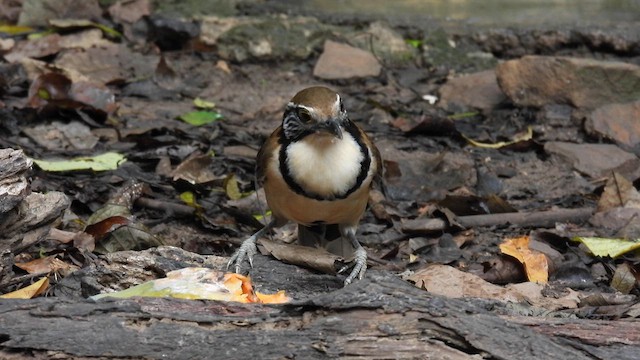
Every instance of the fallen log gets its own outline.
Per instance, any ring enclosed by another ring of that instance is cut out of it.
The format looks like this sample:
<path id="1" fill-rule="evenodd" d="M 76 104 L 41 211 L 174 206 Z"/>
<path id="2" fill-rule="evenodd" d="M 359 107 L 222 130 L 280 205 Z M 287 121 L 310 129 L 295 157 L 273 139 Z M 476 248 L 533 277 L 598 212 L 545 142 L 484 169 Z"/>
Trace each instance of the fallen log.
<path id="1" fill-rule="evenodd" d="M 9 354 L 57 354 L 68 357 L 149 358 L 190 359 L 199 358 L 234 359 L 239 357 L 316 359 L 321 358 L 352 358 L 385 359 L 391 358 L 474 359 L 486 358 L 503 359 L 635 359 L 640 348 L 640 339 L 623 335 L 640 331 L 640 321 L 627 322 L 617 337 L 612 336 L 613 326 L 596 342 L 597 331 L 583 332 L 580 327 L 595 329 L 603 323 L 580 319 L 554 319 L 545 326 L 545 319 L 531 322 L 529 318 L 497 315 L 509 311 L 499 302 L 475 299 L 451 299 L 429 294 L 385 272 L 370 271 L 365 279 L 346 287 L 324 292 L 283 305 L 259 305 L 160 298 L 141 298 L 97 301 L 50 298 L 42 298 L 29 301 L 0 300 L 0 357 Z M 290 266 L 270 260 L 268 265 L 290 272 Z"/>

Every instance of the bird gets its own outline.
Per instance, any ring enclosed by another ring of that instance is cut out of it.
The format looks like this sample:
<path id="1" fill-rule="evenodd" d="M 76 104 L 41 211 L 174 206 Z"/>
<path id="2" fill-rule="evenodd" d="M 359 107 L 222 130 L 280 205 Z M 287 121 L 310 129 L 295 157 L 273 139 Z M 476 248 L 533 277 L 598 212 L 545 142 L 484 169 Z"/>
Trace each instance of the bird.
<path id="1" fill-rule="evenodd" d="M 356 238 L 357 228 L 366 208 L 370 191 L 374 183 L 381 181 L 382 163 L 380 152 L 366 133 L 349 118 L 341 96 L 333 90 L 323 86 L 313 86 L 301 90 L 286 104 L 281 125 L 268 137 L 258 152 L 256 160 L 256 182 L 264 187 L 265 197 L 273 218 L 268 224 L 244 241 L 228 262 L 227 268 L 235 264 L 235 272 L 240 273 L 242 264 L 246 259 L 253 268 L 253 257 L 257 252 L 256 241 L 274 228 L 293 222 L 298 224 L 298 242 L 303 245 L 312 246 L 319 241 L 339 238 L 353 249 L 353 261 L 338 272 L 351 271 L 344 281 L 345 286 L 357 279 L 362 280 L 367 269 L 367 253 Z"/>

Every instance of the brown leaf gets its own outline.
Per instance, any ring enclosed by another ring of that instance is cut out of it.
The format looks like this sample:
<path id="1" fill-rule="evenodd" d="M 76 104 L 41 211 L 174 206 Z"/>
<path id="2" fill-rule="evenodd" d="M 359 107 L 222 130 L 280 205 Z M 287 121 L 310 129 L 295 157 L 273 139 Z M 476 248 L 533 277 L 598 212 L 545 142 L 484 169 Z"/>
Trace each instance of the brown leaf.
<path id="1" fill-rule="evenodd" d="M 484 270 L 483 274 L 479 274 L 480 277 L 489 282 L 497 284 L 503 284 L 524 281 L 526 278 L 523 265 L 517 260 L 509 256 L 504 255 L 500 256 L 496 256 L 489 261 L 483 263 Z"/>
<path id="2" fill-rule="evenodd" d="M 323 249 L 291 244 L 286 244 L 265 239 L 261 239 L 259 243 L 266 248 L 267 251 L 277 259 L 286 263 L 293 264 L 317 270 L 329 274 L 335 274 L 345 264 L 342 258 Z"/>
<path id="3" fill-rule="evenodd" d="M 85 232 L 77 232 L 73 238 L 73 246 L 78 249 L 83 249 L 92 252 L 95 250 L 95 244 L 96 240 L 95 237 Z"/>
<path id="4" fill-rule="evenodd" d="M 41 38 L 30 40 L 23 40 L 15 45 L 10 53 L 4 56 L 7 61 L 12 62 L 17 62 L 25 58 L 39 58 L 51 55 L 60 52 L 60 47 L 59 43 L 61 38 L 59 34 L 52 34 Z"/>
<path id="5" fill-rule="evenodd" d="M 74 235 L 75 237 L 76 233 L 67 231 L 60 230 L 56 228 L 51 228 L 48 235 L 48 239 L 60 242 L 61 243 L 68 243 L 74 240 Z"/>
<path id="6" fill-rule="evenodd" d="M 31 274 L 45 274 L 54 271 L 54 267 L 60 267 L 60 263 L 64 264 L 65 263 L 58 259 L 53 255 L 42 258 L 36 259 L 28 262 L 18 263 L 14 265 L 21 269 L 26 271 Z"/>
<path id="7" fill-rule="evenodd" d="M 633 273 L 633 269 L 626 263 L 621 263 L 616 269 L 613 277 L 611 283 L 611 287 L 615 289 L 624 294 L 629 294 L 633 289 L 636 285 L 636 278 Z"/>
<path id="8" fill-rule="evenodd" d="M 64 75 L 56 73 L 47 73 L 37 77 L 32 83 L 28 92 L 28 103 L 31 107 L 38 108 L 43 106 L 53 100 L 63 100 L 68 99 L 72 83 L 70 79 Z"/>
<path id="9" fill-rule="evenodd" d="M 527 277 L 530 281 L 536 282 L 547 283 L 549 274 L 548 271 L 549 266 L 545 255 L 529 248 L 529 237 L 524 235 L 523 237 L 508 239 L 503 242 L 500 246 L 500 251 L 517 259 L 524 265 Z"/>
<path id="10" fill-rule="evenodd" d="M 640 195 L 631 182 L 619 173 L 614 172 L 609 178 L 602 194 L 598 202 L 597 212 L 603 212 L 618 207 L 640 208 Z"/>
<path id="11" fill-rule="evenodd" d="M 87 105 L 95 109 L 100 110 L 108 114 L 114 113 L 117 109 L 117 105 L 115 101 L 115 96 L 106 86 L 93 82 L 75 82 L 71 87 L 69 95 L 71 99 L 85 105 Z"/>
<path id="12" fill-rule="evenodd" d="M 576 308 L 579 301 L 577 293 L 569 290 L 567 295 L 557 299 L 545 297 L 542 293 L 544 285 L 528 282 L 517 284 L 511 284 L 505 287 L 498 286 L 485 281 L 475 275 L 458 270 L 450 266 L 442 265 L 430 265 L 425 268 L 418 270 L 407 279 L 414 282 L 415 286 L 426 290 L 432 293 L 454 298 L 467 297 L 481 298 L 512 302 L 520 302 L 524 300 L 536 306 L 552 310 L 567 308 Z"/>
<path id="13" fill-rule="evenodd" d="M 204 184 L 209 183 L 217 179 L 217 178 L 210 169 L 213 159 L 210 155 L 206 155 L 199 152 L 194 152 L 186 159 L 176 167 L 172 173 L 173 179 L 174 181 L 183 180 L 195 185 L 196 184 Z"/>
<path id="14" fill-rule="evenodd" d="M 130 223 L 130 221 L 128 218 L 121 216 L 112 216 L 96 223 L 89 225 L 85 228 L 85 232 L 90 235 L 94 237 L 98 242 L 115 230 L 121 227 Z"/>
<path id="15" fill-rule="evenodd" d="M 494 299 L 517 302 L 523 299 L 517 294 L 510 293 L 502 287 L 487 282 L 475 275 L 458 270 L 450 266 L 433 264 L 419 270 L 407 279 L 415 284 L 415 286 L 426 290 L 432 293 L 452 298 L 471 297 Z"/>

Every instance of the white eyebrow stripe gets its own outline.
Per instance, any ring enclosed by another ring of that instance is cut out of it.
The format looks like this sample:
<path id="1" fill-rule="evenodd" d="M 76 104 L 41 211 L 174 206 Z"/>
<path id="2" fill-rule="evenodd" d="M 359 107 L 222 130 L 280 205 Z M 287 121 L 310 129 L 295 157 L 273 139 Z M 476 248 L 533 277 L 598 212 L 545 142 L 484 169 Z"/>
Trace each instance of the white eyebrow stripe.
<path id="1" fill-rule="evenodd" d="M 336 93 L 336 101 L 333 106 L 333 110 L 335 114 L 339 114 L 340 112 L 340 107 L 341 99 L 340 95 Z"/>
<path id="2" fill-rule="evenodd" d="M 294 105 L 298 108 L 300 108 L 304 109 L 310 113 L 311 114 L 316 114 L 316 112 L 317 112 L 315 108 L 306 106 L 304 105 L 298 104 Z"/>
<path id="3" fill-rule="evenodd" d="M 297 104 L 292 102 L 288 102 L 286 106 L 287 109 L 296 108 L 300 108 L 304 109 L 310 113 L 315 113 L 316 111 L 313 107 L 309 107 L 301 104 Z"/>

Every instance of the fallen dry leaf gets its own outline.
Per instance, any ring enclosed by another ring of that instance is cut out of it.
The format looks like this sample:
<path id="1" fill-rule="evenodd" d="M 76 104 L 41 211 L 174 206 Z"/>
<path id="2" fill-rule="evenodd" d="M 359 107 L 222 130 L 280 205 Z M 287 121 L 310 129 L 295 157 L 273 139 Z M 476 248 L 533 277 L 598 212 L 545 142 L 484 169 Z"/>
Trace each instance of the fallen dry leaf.
<path id="1" fill-rule="evenodd" d="M 106 297 L 127 298 L 135 296 L 148 297 L 169 297 L 187 299 L 203 299 L 225 301 L 233 301 L 245 303 L 284 303 L 290 300 L 283 290 L 271 295 L 254 292 L 250 279 L 245 276 L 234 273 L 224 273 L 215 269 L 190 267 L 172 271 L 168 273 L 166 278 L 154 280 L 114 293 L 99 294 L 91 298 L 98 299 Z"/>
<path id="2" fill-rule="evenodd" d="M 511 256 L 515 258 L 523 264 L 528 278 L 529 280 L 534 282 L 545 283 L 548 281 L 549 273 L 549 267 L 547 259 L 545 255 L 529 248 L 529 236 L 523 236 L 523 237 L 508 239 L 501 244 L 500 245 L 500 249 L 503 253 Z"/>
<path id="3" fill-rule="evenodd" d="M 633 289 L 636 285 L 636 278 L 634 274 L 631 266 L 627 263 L 621 263 L 616 269 L 613 277 L 611 281 L 611 287 L 615 289 L 624 294 L 629 294 Z"/>
<path id="4" fill-rule="evenodd" d="M 36 282 L 28 286 L 23 288 L 0 296 L 0 298 L 9 299 L 30 299 L 38 296 L 44 292 L 48 288 L 49 282 L 48 277 L 45 276 Z"/>
<path id="5" fill-rule="evenodd" d="M 331 253 L 324 249 L 292 244 L 286 244 L 281 241 L 273 241 L 266 239 L 260 239 L 259 244 L 265 247 L 266 251 L 277 259 L 283 262 L 317 270 L 329 274 L 335 274 L 344 265 L 344 261 L 342 257 Z"/>
<path id="6" fill-rule="evenodd" d="M 524 300 L 531 305 L 551 310 L 570 308 L 576 308 L 580 302 L 577 292 L 566 288 L 566 295 L 558 298 L 546 296 L 542 293 L 545 285 L 529 282 L 509 285 L 505 287 L 492 284 L 475 275 L 458 270 L 450 266 L 433 264 L 417 271 L 407 278 L 418 287 L 439 295 L 456 298 L 465 297 L 473 297 L 518 303 Z"/>
<path id="7" fill-rule="evenodd" d="M 14 265 L 21 269 L 26 271 L 31 274 L 46 274 L 52 272 L 66 272 L 72 269 L 72 266 L 59 259 L 54 255 L 49 256 L 37 259 L 28 262 L 18 263 Z"/>
<path id="8" fill-rule="evenodd" d="M 598 202 L 597 212 L 603 212 L 618 207 L 640 208 L 640 194 L 634 187 L 633 183 L 617 172 L 614 172 L 610 178 L 608 179 L 603 192 Z"/>
<path id="9" fill-rule="evenodd" d="M 213 162 L 212 156 L 196 151 L 178 165 L 171 174 L 174 181 L 183 180 L 192 184 L 208 184 L 219 178 L 212 172 L 210 167 Z"/>
<path id="10" fill-rule="evenodd" d="M 415 272 L 408 280 L 414 282 L 417 287 L 424 289 L 432 293 L 452 298 L 471 297 L 500 300 L 504 301 L 519 302 L 523 298 L 516 294 L 508 292 L 505 288 L 490 283 L 473 274 L 463 272 L 450 266 L 434 264 Z"/>

